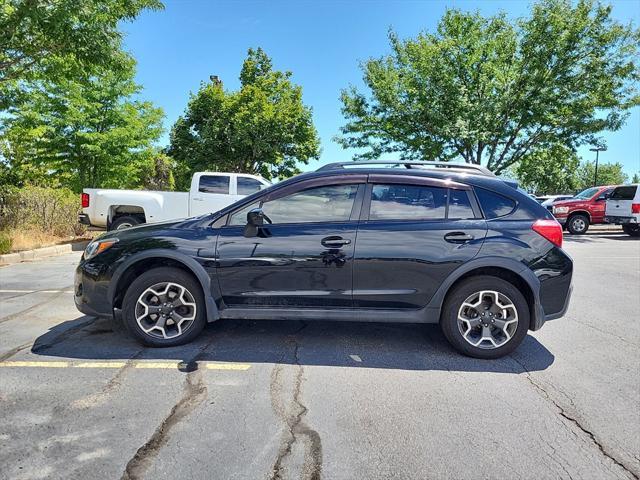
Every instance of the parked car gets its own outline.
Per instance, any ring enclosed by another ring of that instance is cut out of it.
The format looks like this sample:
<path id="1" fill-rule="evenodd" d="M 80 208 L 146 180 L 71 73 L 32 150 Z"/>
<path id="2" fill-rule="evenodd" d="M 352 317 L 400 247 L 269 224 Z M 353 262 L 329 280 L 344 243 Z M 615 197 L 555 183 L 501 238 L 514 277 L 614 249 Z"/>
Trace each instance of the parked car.
<path id="1" fill-rule="evenodd" d="M 569 302 L 573 266 L 571 258 L 562 250 L 562 228 L 549 212 L 531 198 L 484 170 L 434 162 L 438 168 L 378 168 L 382 162 L 368 162 L 368 168 L 350 168 L 351 162 L 329 165 L 269 187 L 215 213 L 200 217 L 108 232 L 88 245 L 75 272 L 75 304 L 85 314 L 110 317 L 119 311 L 130 333 L 144 345 L 159 347 L 179 345 L 195 339 L 208 321 L 220 319 L 288 319 L 439 323 L 448 341 L 461 353 L 480 358 L 496 358 L 510 353 L 521 343 L 527 333 L 564 314 Z M 433 163 L 409 162 L 400 165 L 424 167 Z"/>
<path id="2" fill-rule="evenodd" d="M 79 222 L 87 225 L 115 230 L 146 223 L 153 223 L 205 214 L 217 211 L 237 201 L 270 185 L 268 181 L 258 176 L 246 174 L 211 172 L 201 172 L 193 174 L 190 192 L 178 192 L 100 189 L 84 189 L 81 198 L 83 212 L 79 217 Z"/>
<path id="3" fill-rule="evenodd" d="M 551 195 L 539 197 L 538 198 L 539 203 L 548 210 L 551 211 L 554 204 L 561 201 L 568 200 L 575 197 L 572 195 L 565 194 L 561 195 Z"/>
<path id="4" fill-rule="evenodd" d="M 552 213 L 561 225 L 572 234 L 585 234 L 591 224 L 604 224 L 605 202 L 615 187 L 616 186 L 600 186 L 588 188 L 576 195 L 571 199 L 557 202 L 552 205 Z"/>
<path id="5" fill-rule="evenodd" d="M 632 185 L 625 185 L 616 187 L 609 198 L 606 202 L 605 222 L 621 225 L 624 232 L 631 236 L 636 237 L 640 236 L 640 189 L 636 183 Z"/>

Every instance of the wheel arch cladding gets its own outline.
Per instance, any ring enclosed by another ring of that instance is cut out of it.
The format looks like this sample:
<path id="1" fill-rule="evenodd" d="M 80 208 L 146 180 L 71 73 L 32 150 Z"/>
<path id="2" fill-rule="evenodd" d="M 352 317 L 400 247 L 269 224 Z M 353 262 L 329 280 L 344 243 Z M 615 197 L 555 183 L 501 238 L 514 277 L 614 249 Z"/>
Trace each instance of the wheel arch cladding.
<path id="1" fill-rule="evenodd" d="M 180 269 L 193 276 L 199 283 L 204 297 L 208 322 L 219 318 L 218 309 L 211 294 L 211 282 L 210 278 L 202 266 L 195 260 L 185 255 L 176 252 L 164 250 L 148 250 L 132 257 L 119 267 L 113 276 L 109 288 L 109 298 L 113 308 L 121 308 L 125 293 L 128 287 L 141 273 L 157 267 L 171 267 Z"/>
<path id="2" fill-rule="evenodd" d="M 577 210 L 570 212 L 567 218 L 570 219 L 573 217 L 575 217 L 577 215 L 582 215 L 586 216 L 590 223 L 591 221 L 591 214 L 586 210 Z"/>
<path id="3" fill-rule="evenodd" d="M 507 281 L 520 290 L 527 302 L 530 315 L 530 329 L 534 330 L 538 329 L 537 320 L 542 313 L 536 310 L 536 301 L 539 297 L 540 283 L 536 276 L 527 268 L 518 262 L 506 259 L 483 259 L 478 262 L 470 262 L 456 270 L 443 284 L 431 300 L 429 307 L 438 310 L 438 318 L 439 320 L 444 305 L 450 293 L 462 282 L 471 277 L 483 275 L 494 276 Z"/>

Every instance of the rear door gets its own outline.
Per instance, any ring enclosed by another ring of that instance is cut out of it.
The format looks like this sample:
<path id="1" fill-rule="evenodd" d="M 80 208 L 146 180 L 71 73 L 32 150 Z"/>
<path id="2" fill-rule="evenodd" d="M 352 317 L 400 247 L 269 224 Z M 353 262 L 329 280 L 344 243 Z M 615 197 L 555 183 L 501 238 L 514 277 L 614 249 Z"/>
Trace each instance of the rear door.
<path id="1" fill-rule="evenodd" d="M 636 197 L 637 185 L 629 185 L 627 186 L 622 186 L 616 187 L 609 198 L 606 203 L 606 216 L 627 217 L 632 217 L 632 206 L 635 195 Z"/>
<path id="2" fill-rule="evenodd" d="M 477 254 L 487 233 L 487 227 L 472 191 L 467 185 L 427 178 L 390 175 L 370 175 L 361 220 L 358 229 L 354 265 L 354 307 L 369 308 L 421 308 L 427 305 L 434 293 L 453 270 Z"/>

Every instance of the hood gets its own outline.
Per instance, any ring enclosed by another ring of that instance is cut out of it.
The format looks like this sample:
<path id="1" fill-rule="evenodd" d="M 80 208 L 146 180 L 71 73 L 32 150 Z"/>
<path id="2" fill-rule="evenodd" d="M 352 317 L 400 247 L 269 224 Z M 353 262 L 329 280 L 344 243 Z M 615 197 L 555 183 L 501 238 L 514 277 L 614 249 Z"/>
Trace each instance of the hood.
<path id="1" fill-rule="evenodd" d="M 558 201 L 554 203 L 553 204 L 554 207 L 563 206 L 570 206 L 582 203 L 586 203 L 590 201 L 587 199 L 568 199 L 566 200 Z"/>

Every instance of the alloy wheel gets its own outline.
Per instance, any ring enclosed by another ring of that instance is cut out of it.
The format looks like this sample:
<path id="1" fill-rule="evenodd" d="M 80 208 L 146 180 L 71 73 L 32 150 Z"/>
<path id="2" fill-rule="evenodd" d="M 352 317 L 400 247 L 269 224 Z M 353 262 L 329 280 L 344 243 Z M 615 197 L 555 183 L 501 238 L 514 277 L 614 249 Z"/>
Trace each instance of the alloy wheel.
<path id="1" fill-rule="evenodd" d="M 512 300 L 502 293 L 495 291 L 485 290 L 470 295 L 461 305 L 458 311 L 457 321 L 459 330 L 465 340 L 474 347 L 485 349 L 494 349 L 500 347 L 508 342 L 516 332 L 518 324 L 518 312 Z"/>
<path id="2" fill-rule="evenodd" d="M 197 308 L 194 296 L 183 286 L 173 282 L 161 282 L 153 285 L 144 290 L 137 300 L 135 310 L 135 319 L 142 330 L 150 336 L 162 339 L 169 339 L 178 337 L 188 330 L 196 318 Z"/>

